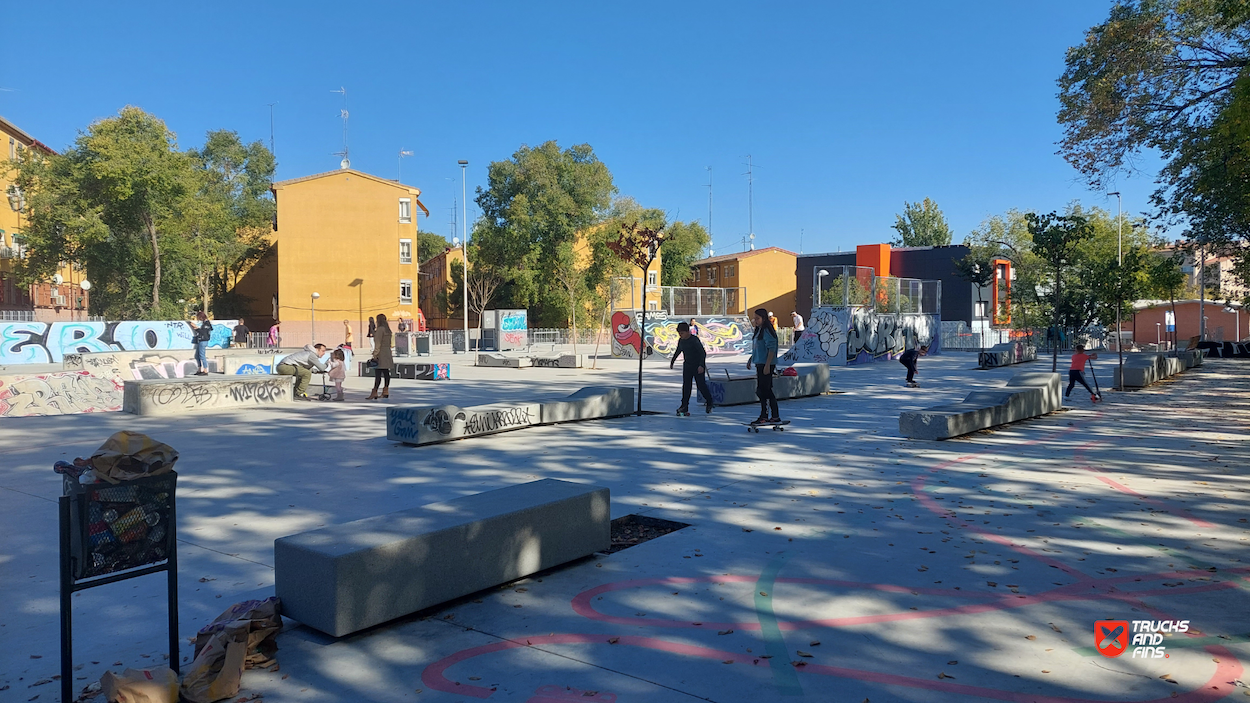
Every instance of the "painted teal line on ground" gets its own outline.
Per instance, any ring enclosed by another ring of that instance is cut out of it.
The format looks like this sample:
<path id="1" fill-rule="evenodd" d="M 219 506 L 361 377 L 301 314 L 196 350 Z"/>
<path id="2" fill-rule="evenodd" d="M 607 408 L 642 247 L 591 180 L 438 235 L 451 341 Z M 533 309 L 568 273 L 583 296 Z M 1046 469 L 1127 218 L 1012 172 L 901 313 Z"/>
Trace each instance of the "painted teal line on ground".
<path id="1" fill-rule="evenodd" d="M 1193 648 L 1211 646 L 1224 646 L 1229 644 L 1250 643 L 1250 636 L 1231 636 L 1226 638 L 1222 637 L 1207 637 L 1165 638 L 1162 646 L 1168 649 L 1177 648 Z M 1079 647 L 1071 649 L 1075 653 L 1084 657 L 1097 656 L 1099 653 L 1095 647 Z"/>
<path id="2" fill-rule="evenodd" d="M 765 646 L 765 653 L 771 656 L 769 662 L 775 684 L 780 694 L 786 696 L 803 696 L 803 690 L 794 667 L 790 664 L 791 659 L 772 606 L 775 580 L 786 558 L 784 552 L 776 555 L 763 570 L 755 585 L 754 602 L 758 620 L 761 626 L 761 633 Z"/>

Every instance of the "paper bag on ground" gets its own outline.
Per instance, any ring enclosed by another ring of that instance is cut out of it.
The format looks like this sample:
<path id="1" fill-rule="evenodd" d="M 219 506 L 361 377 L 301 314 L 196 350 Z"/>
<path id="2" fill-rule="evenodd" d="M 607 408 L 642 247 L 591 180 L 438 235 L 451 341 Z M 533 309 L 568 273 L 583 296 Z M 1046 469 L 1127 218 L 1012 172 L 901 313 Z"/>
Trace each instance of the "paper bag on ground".
<path id="1" fill-rule="evenodd" d="M 246 653 L 247 629 L 243 627 L 218 632 L 199 653 L 190 666 L 182 682 L 181 691 L 184 699 L 193 703 L 209 703 L 234 696 L 239 691 Z"/>
<path id="2" fill-rule="evenodd" d="M 178 703 L 178 675 L 167 667 L 157 667 L 152 669 L 126 669 L 119 675 L 107 670 L 101 678 L 101 689 L 110 703 Z"/>
<path id="3" fill-rule="evenodd" d="M 282 629 L 280 614 L 280 600 L 274 596 L 263 600 L 250 600 L 235 604 L 228 609 L 197 633 L 195 652 L 197 656 L 202 648 L 218 633 L 230 628 L 245 626 L 247 630 L 247 655 L 245 661 L 245 668 L 253 668 L 266 666 L 270 664 L 277 649 L 274 635 Z"/>

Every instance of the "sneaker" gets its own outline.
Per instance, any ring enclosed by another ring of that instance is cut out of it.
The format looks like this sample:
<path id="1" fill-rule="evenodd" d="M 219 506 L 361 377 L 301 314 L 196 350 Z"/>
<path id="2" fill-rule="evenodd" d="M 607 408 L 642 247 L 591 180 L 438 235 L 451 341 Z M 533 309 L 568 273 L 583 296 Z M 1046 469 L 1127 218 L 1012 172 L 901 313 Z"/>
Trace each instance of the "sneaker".
<path id="1" fill-rule="evenodd" d="M 768 418 L 766 422 L 770 424 L 776 424 L 781 422 L 781 418 L 776 416 L 774 417 Z"/>
<path id="2" fill-rule="evenodd" d="M 755 420 L 750 424 L 762 424 L 767 422 L 768 418 L 766 414 L 762 414 Z"/>
<path id="3" fill-rule="evenodd" d="M 710 400 L 705 403 L 705 412 L 710 414 L 712 412 L 713 404 L 711 400 Z"/>
<path id="4" fill-rule="evenodd" d="M 680 406 L 676 411 L 676 415 L 689 415 L 689 408 L 686 406 Z"/>
<path id="5" fill-rule="evenodd" d="M 301 401 L 309 401 L 311 400 L 308 395 L 304 394 L 294 395 L 294 400 Z"/>
<path id="6" fill-rule="evenodd" d="M 193 375 L 200 376 L 204 376 L 208 375 L 207 372 L 202 371 L 198 371 Z"/>

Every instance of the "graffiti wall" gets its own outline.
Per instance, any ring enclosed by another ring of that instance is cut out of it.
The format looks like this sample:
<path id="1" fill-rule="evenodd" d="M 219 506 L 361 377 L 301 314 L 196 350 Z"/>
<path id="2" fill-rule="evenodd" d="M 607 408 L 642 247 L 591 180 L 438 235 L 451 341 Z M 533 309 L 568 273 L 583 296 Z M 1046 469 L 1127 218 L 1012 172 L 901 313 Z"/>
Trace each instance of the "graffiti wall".
<path id="1" fill-rule="evenodd" d="M 166 350 L 192 349 L 192 326 L 186 321 L 129 321 L 125 322 L 0 322 L 0 365 L 32 363 L 61 363 L 66 355 L 98 352 Z M 232 329 L 237 323 L 236 319 L 213 321 L 214 327 L 210 347 L 225 348 L 229 346 Z"/>
<path id="2" fill-rule="evenodd" d="M 639 331 L 638 321 L 630 313 L 623 311 L 614 311 L 610 320 L 612 336 L 612 356 L 618 358 L 628 358 L 637 359 L 643 351 L 642 337 Z M 646 356 L 650 356 L 653 351 L 649 346 L 646 351 Z"/>
<path id="3" fill-rule="evenodd" d="M 507 348 L 520 348 L 528 346 L 528 327 L 526 310 L 501 310 L 497 313 L 499 317 L 499 333 L 500 337 L 498 346 L 501 350 Z"/>
<path id="4" fill-rule="evenodd" d="M 750 353 L 752 328 L 746 317 L 722 317 L 714 316 L 690 318 L 667 317 L 665 313 L 657 314 L 649 311 L 647 317 L 647 338 L 655 352 L 667 357 L 675 352 L 678 340 L 677 325 L 681 322 L 695 321 L 693 327 L 709 355 L 737 355 Z"/>
<path id="5" fill-rule="evenodd" d="M 66 370 L 86 370 L 94 375 L 114 381 L 193 377 L 198 369 L 191 350 L 174 350 L 166 352 L 122 352 L 65 354 L 63 361 Z M 209 357 L 208 370 L 216 374 L 222 370 L 221 359 Z"/>
<path id="6" fill-rule="evenodd" d="M 936 315 L 914 314 L 878 314 L 869 309 L 817 308 L 812 313 L 802 337 L 778 360 L 783 364 L 810 362 L 849 365 L 894 359 L 906 349 L 926 344 L 930 346 L 930 354 L 940 353 L 940 318 Z"/>
<path id="7" fill-rule="evenodd" d="M 123 384 L 119 381 L 96 376 L 87 371 L 68 371 L 37 375 L 0 377 L 0 417 L 23 417 L 117 411 L 122 408 Z"/>

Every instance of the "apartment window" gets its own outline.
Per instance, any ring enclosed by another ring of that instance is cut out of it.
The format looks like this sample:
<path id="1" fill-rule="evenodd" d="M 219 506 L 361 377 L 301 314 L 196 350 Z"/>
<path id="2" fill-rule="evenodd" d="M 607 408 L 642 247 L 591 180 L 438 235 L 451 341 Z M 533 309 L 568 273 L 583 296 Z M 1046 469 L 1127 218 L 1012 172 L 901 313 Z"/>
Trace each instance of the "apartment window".
<path id="1" fill-rule="evenodd" d="M 412 239 L 400 239 L 400 260 L 401 264 L 412 264 Z"/>
<path id="2" fill-rule="evenodd" d="M 411 198 L 401 198 L 399 201 L 399 219 L 401 223 L 411 223 Z"/>
<path id="3" fill-rule="evenodd" d="M 695 267 L 694 272 L 694 281 L 698 282 L 701 281 L 701 270 L 699 267 Z"/>
<path id="4" fill-rule="evenodd" d="M 658 310 L 658 305 L 657 301 L 648 301 L 648 310 L 653 311 Z"/>
<path id="5" fill-rule="evenodd" d="M 717 276 L 717 269 L 714 267 L 708 267 L 708 280 L 709 284 L 715 284 Z"/>
<path id="6" fill-rule="evenodd" d="M 988 311 L 989 301 L 977 301 L 975 304 L 975 318 L 980 319 L 984 319 L 988 317 Z"/>
<path id="7" fill-rule="evenodd" d="M 734 276 L 734 265 L 725 265 L 724 276 L 727 278 Z"/>
<path id="8" fill-rule="evenodd" d="M 407 279 L 400 280 L 400 304 L 412 304 L 412 281 Z"/>
<path id="9" fill-rule="evenodd" d="M 16 142 L 15 138 L 11 137 L 9 139 L 9 160 L 16 160 Z"/>
<path id="10" fill-rule="evenodd" d="M 657 284 L 657 272 L 653 271 L 649 271 L 648 274 L 647 282 L 649 286 L 653 286 Z"/>

